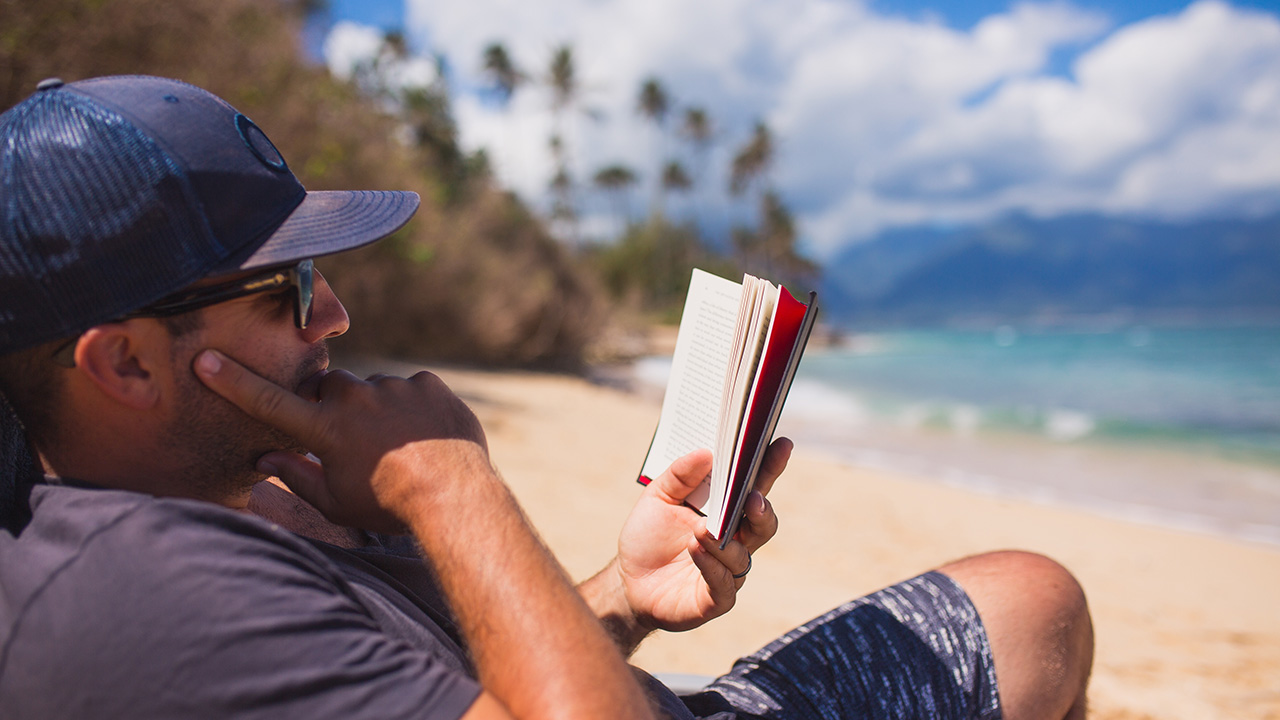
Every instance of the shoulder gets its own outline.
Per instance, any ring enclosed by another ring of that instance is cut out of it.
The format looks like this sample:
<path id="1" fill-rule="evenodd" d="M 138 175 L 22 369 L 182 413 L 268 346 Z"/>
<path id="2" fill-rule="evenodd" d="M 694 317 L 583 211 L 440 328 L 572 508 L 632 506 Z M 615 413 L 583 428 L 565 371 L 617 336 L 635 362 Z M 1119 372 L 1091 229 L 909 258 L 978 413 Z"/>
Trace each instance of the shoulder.
<path id="1" fill-rule="evenodd" d="M 256 518 L 203 503 L 105 491 L 43 492 L 34 510 L 36 518 L 19 539 L 31 550 L 22 559 L 36 558 L 16 593 L 6 587 L 0 610 L 0 703 L 12 708 L 17 695 L 45 695 L 39 716 L 76 717 L 76 706 L 102 708 L 101 717 L 162 703 L 168 710 L 157 715 L 212 714 L 210 708 L 225 708 L 228 715 L 253 716 L 251 709 L 297 710 L 311 704 L 326 711 L 306 714 L 325 718 L 330 708 L 345 708 L 349 717 L 366 717 L 373 706 L 386 717 L 399 716 L 367 693 L 379 688 L 402 703 L 427 700 L 422 693 L 441 692 L 466 708 L 470 680 L 443 675 L 434 660 L 383 635 L 330 560 L 291 533 Z"/>
<path id="2" fill-rule="evenodd" d="M 218 575 L 240 576 L 247 571 L 284 573 L 300 570 L 336 581 L 332 565 L 308 544 L 286 530 L 250 515 L 200 501 L 154 497 L 122 491 L 40 486 L 32 495 L 33 519 L 10 550 L 23 558 L 21 578 L 12 578 L 7 566 L 1 571 L 6 581 L 27 585 L 30 594 L 48 593 L 62 583 L 84 588 L 108 585 L 107 599 L 131 586 L 154 586 L 162 597 L 180 591 L 181 577 L 198 578 L 205 584 Z"/>
<path id="3" fill-rule="evenodd" d="M 209 628 L 249 610 L 272 612 L 272 604 L 288 598 L 296 610 L 307 611 L 306 598 L 324 599 L 328 607 L 344 599 L 344 584 L 331 562 L 289 532 L 250 516 L 198 501 L 156 498 L 129 492 L 42 486 L 32 497 L 33 518 L 15 542 L 7 544 L 0 574 L 6 588 L 0 612 L 1 673 L 6 659 L 23 646 L 40 654 L 63 654 L 75 646 L 87 652 L 93 644 L 116 642 L 124 630 L 158 645 L 202 631 L 192 621 Z"/>

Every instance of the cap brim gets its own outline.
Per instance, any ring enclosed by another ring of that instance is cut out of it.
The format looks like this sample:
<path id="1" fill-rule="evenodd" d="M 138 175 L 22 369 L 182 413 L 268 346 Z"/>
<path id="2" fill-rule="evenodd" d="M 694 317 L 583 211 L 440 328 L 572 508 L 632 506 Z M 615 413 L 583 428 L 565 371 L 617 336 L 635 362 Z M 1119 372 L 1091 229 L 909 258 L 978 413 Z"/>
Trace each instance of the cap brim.
<path id="1" fill-rule="evenodd" d="M 235 271 L 283 264 L 311 257 L 317 257 L 360 247 L 390 235 L 405 225 L 419 207 L 420 199 L 416 192 L 396 191 L 318 191 L 307 193 L 303 201 L 264 243 L 248 257 L 222 270 Z"/>

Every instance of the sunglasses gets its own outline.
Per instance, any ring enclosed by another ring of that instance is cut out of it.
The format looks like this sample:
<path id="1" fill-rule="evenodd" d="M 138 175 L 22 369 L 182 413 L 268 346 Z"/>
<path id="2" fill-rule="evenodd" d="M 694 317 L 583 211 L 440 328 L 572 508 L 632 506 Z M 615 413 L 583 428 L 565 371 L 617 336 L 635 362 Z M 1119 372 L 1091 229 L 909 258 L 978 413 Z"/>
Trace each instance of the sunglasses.
<path id="1" fill-rule="evenodd" d="M 126 314 L 121 319 L 145 317 L 170 317 L 186 313 L 241 297 L 288 288 L 292 297 L 294 323 L 298 329 L 305 329 L 312 318 L 314 281 L 313 260 L 305 259 L 291 267 L 275 268 L 229 282 L 187 289 L 166 297 L 153 304 Z M 59 347 L 53 356 L 55 362 L 65 367 L 74 367 L 74 351 L 78 335 Z"/>

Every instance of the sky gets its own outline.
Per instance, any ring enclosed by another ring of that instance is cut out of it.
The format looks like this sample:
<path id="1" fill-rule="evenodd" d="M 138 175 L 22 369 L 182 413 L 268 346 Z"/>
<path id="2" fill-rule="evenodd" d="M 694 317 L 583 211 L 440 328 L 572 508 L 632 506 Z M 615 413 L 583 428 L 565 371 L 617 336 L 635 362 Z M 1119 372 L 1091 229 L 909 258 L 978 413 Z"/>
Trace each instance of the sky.
<path id="1" fill-rule="evenodd" d="M 520 67 L 535 78 L 543 76 L 555 46 L 572 44 L 581 81 L 581 109 L 563 122 L 573 172 L 581 179 L 612 163 L 625 163 L 650 182 L 667 156 L 681 156 L 701 189 L 669 208 L 721 226 L 751 213 L 747 202 L 729 200 L 723 191 L 729 160 L 759 120 L 768 124 L 777 140 L 777 156 L 767 178 L 797 215 L 802 247 L 820 258 L 899 226 L 962 226 L 1017 212 L 1042 217 L 1085 212 L 1173 221 L 1260 217 L 1280 212 L 1280 9 L 1277 2 L 1076 0 L 1051 2 L 834 0 L 504 0 L 333 0 L 321 52 L 337 75 L 376 51 L 380 29 L 402 28 L 422 59 L 402 69 L 397 82 L 422 83 L 436 80 L 435 54 L 443 56 L 462 143 L 468 149 L 487 148 L 501 181 L 541 208 L 553 164 L 547 141 L 554 125 L 549 92 L 536 82 L 517 92 L 508 108 L 497 101 L 481 68 L 483 47 L 501 40 Z M 687 106 L 702 106 L 712 118 L 716 143 L 702 156 L 636 114 L 637 90 L 648 76 L 660 79 L 673 99 L 673 126 Z M 580 201 L 585 233 L 605 235 L 615 222 L 608 199 L 586 192 Z M 638 213 L 649 203 L 647 185 L 631 203 Z"/>

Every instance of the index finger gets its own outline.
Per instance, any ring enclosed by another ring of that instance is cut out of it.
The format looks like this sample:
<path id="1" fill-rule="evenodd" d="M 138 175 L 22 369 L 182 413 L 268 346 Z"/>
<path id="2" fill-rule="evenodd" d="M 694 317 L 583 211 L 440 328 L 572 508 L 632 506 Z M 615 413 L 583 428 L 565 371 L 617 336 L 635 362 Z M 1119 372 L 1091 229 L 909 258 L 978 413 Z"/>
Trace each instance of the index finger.
<path id="1" fill-rule="evenodd" d="M 310 402 L 251 371 L 219 351 L 210 349 L 198 353 L 192 369 L 205 385 L 252 417 L 285 432 L 309 448 L 321 439 L 318 432 L 321 408 L 319 404 Z"/>
<path id="2" fill-rule="evenodd" d="M 788 438 L 782 437 L 773 441 L 767 449 L 761 464 L 761 469 L 752 488 L 763 495 L 767 495 L 772 486 L 787 466 L 793 447 L 792 441 Z"/>

